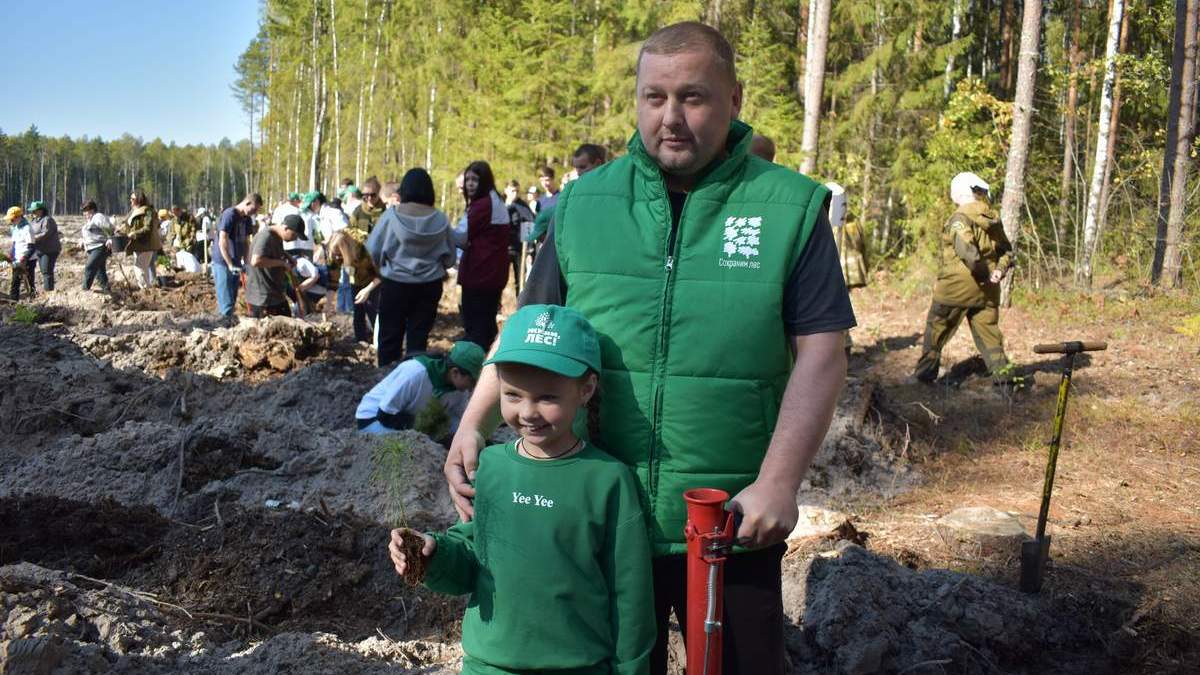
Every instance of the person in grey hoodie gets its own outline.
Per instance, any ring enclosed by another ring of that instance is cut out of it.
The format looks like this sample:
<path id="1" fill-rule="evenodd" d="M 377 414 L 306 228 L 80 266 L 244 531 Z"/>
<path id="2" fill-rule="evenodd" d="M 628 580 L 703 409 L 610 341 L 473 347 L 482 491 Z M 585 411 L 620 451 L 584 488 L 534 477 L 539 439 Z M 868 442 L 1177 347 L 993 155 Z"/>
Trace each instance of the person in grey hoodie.
<path id="1" fill-rule="evenodd" d="M 33 201 L 29 206 L 28 210 L 31 215 L 30 226 L 33 239 L 33 247 L 36 252 L 37 261 L 43 278 L 44 291 L 53 291 L 55 286 L 55 277 L 54 272 L 57 259 L 61 251 L 61 240 L 56 221 L 51 217 L 42 201 Z"/>
<path id="2" fill-rule="evenodd" d="M 455 244 L 447 215 L 433 207 L 435 197 L 432 179 L 424 169 L 414 168 L 405 174 L 399 188 L 400 204 L 386 209 L 364 245 L 380 271 L 382 281 L 378 312 L 377 338 L 378 364 L 382 366 L 427 349 L 428 337 L 434 323 L 447 271 L 455 263 Z"/>

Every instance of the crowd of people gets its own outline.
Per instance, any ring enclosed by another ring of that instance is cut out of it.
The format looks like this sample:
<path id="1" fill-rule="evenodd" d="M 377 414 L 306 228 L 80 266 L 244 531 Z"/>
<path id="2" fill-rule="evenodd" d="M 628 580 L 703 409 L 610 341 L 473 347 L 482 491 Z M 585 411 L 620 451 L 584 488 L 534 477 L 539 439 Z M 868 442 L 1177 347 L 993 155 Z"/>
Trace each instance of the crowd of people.
<path id="1" fill-rule="evenodd" d="M 378 363 L 392 368 L 358 403 L 358 429 L 373 434 L 406 428 L 435 399 L 448 408 L 453 434 L 444 471 L 461 522 L 443 534 L 393 530 L 389 547 L 397 572 L 405 576 L 420 556 L 426 586 L 472 597 L 463 626 L 464 672 L 511 672 L 553 668 L 575 672 L 665 673 L 670 616 L 685 620 L 684 490 L 717 487 L 733 496 L 726 508 L 740 514 L 736 548 L 725 564 L 724 672 L 783 673 L 784 661 L 781 561 L 797 514 L 795 495 L 828 428 L 846 371 L 853 314 L 848 289 L 868 283 L 865 237 L 848 210 L 845 191 L 773 163 L 775 145 L 738 119 L 742 97 L 729 42 L 714 28 L 688 21 L 658 30 L 643 44 L 637 63 L 637 124 L 627 154 L 610 162 L 602 146 L 582 144 L 560 185 L 548 166 L 524 197 L 516 180 L 499 187 L 487 161 L 471 162 L 458 179 L 464 214 L 454 222 L 437 207 L 432 178 L 423 168 L 410 169 L 399 181 L 343 181 L 337 195 L 291 193 L 267 214 L 255 193 L 219 213 L 154 210 L 140 190 L 130 194 L 130 212 L 116 229 L 91 201 L 84 205 L 85 287 L 109 288 L 105 263 L 111 252 L 133 253 L 141 287 L 154 284 L 157 255 L 168 245 L 180 264 L 203 260 L 211 269 L 219 314 L 235 317 L 239 293 L 249 317 L 351 311 L 356 339 L 375 344 Z M 998 285 L 1012 268 L 1011 250 L 989 201 L 989 186 L 975 174 L 961 173 L 950 184 L 956 210 L 942 236 L 942 257 L 916 380 L 936 378 L 940 350 L 965 317 L 994 377 L 1003 378 L 1006 361 L 997 322 Z M 40 272 L 50 291 L 62 240 L 43 203 L 7 211 L 12 228 L 13 297 Z M 429 336 L 450 270 L 461 288 L 462 335 L 445 355 L 427 353 Z M 518 309 L 498 332 L 497 313 L 511 274 L 519 285 Z M 516 441 L 484 448 L 498 417 L 518 434 Z"/>

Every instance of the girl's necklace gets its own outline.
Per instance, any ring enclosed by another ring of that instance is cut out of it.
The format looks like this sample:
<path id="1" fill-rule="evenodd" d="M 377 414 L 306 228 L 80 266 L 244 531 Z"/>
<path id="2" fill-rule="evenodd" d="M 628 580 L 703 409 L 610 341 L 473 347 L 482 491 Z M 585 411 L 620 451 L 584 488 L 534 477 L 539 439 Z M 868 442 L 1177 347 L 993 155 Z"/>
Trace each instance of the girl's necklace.
<path id="1" fill-rule="evenodd" d="M 519 438 L 517 444 L 517 448 L 519 452 L 528 458 L 541 461 L 558 459 L 575 451 L 583 443 L 582 439 L 578 439 L 572 446 L 561 452 L 552 456 L 540 457 L 534 457 L 525 449 L 524 442 L 524 438 Z"/>

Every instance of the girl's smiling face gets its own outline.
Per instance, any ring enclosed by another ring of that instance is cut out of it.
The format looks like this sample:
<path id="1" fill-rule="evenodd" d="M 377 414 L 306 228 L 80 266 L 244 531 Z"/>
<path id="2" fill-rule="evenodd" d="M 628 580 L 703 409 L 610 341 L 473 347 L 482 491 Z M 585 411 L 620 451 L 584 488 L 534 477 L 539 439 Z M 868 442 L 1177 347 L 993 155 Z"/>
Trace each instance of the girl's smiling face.
<path id="1" fill-rule="evenodd" d="M 591 373 L 581 378 L 570 378 L 544 369 L 517 363 L 496 364 L 501 386 L 501 414 L 506 423 L 524 438 L 524 448 L 530 455 L 552 457 L 567 451 L 577 440 L 571 429 L 577 410 L 590 400 L 596 389 L 596 375 Z"/>

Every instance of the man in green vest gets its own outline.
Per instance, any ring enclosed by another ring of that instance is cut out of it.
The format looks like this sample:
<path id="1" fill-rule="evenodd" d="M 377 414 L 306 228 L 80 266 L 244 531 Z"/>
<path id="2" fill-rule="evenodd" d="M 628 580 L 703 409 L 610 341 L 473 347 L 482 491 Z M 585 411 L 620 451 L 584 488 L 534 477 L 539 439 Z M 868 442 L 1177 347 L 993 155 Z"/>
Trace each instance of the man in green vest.
<path id="1" fill-rule="evenodd" d="M 782 674 L 784 666 L 781 564 L 786 538 L 797 521 L 796 493 L 828 427 L 846 371 L 842 332 L 855 324 L 826 213 L 827 189 L 807 177 L 749 154 L 752 129 L 737 119 L 742 100 L 731 47 L 718 31 L 689 21 L 660 29 L 643 44 L 637 68 L 637 129 L 625 155 L 574 181 L 559 195 L 554 220 L 521 302 L 563 304 L 580 310 L 598 330 L 602 359 L 599 447 L 628 464 L 637 476 L 654 548 L 654 581 L 659 640 L 652 658 L 652 673 L 666 672 L 666 634 L 672 611 L 681 622 L 685 617 L 684 490 L 697 487 L 721 488 L 734 496 L 728 508 L 741 513 L 739 545 L 725 569 L 724 662 L 726 673 Z M 483 443 L 480 431 L 500 400 L 496 374 L 484 368 L 444 467 L 455 504 L 464 519 L 471 518 L 472 475 Z"/>
<path id="2" fill-rule="evenodd" d="M 988 201 L 989 185 L 973 173 L 965 172 L 957 175 L 951 180 L 951 196 L 958 208 L 944 226 L 941 238 L 938 274 L 926 323 L 922 352 L 913 375 L 918 381 L 931 382 L 937 378 L 941 352 L 965 317 L 968 321 L 976 346 L 996 384 L 1005 385 L 1011 381 L 998 322 L 1000 283 L 1012 268 L 1012 248 L 997 214 L 992 209 Z"/>

